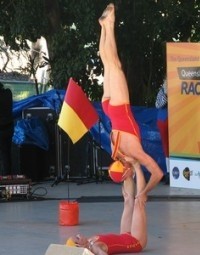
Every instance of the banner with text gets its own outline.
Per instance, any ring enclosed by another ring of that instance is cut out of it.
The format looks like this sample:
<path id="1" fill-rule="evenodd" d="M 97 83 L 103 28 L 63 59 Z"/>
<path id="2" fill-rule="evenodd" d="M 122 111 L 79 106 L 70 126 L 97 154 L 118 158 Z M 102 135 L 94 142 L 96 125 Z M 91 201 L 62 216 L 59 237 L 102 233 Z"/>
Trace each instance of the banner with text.
<path id="1" fill-rule="evenodd" d="M 200 43 L 167 43 L 167 66 L 168 88 L 169 124 L 169 135 L 170 139 L 169 144 L 171 156 L 200 158 Z"/>
<path id="2" fill-rule="evenodd" d="M 176 162 L 186 159 L 190 161 L 195 160 L 195 168 L 197 172 L 196 176 L 198 179 L 200 189 L 200 179 L 198 174 L 198 170 L 200 173 L 200 43 L 167 43 L 167 72 L 168 94 L 169 131 L 169 148 L 170 158 L 176 158 Z M 189 171 L 194 172 L 188 165 Z M 172 170 L 170 164 L 170 170 Z M 169 177 L 173 178 L 173 175 Z M 192 164 L 193 168 L 194 164 Z"/>

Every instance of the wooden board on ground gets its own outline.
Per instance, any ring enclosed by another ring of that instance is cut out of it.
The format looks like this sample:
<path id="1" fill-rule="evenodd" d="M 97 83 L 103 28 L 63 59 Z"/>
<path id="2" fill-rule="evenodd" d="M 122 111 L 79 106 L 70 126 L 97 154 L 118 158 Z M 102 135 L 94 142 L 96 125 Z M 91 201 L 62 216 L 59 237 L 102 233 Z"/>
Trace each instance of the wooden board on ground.
<path id="1" fill-rule="evenodd" d="M 50 244 L 45 254 L 46 255 L 95 255 L 87 249 L 86 248 L 76 247 L 69 247 L 65 245 L 55 244 Z"/>

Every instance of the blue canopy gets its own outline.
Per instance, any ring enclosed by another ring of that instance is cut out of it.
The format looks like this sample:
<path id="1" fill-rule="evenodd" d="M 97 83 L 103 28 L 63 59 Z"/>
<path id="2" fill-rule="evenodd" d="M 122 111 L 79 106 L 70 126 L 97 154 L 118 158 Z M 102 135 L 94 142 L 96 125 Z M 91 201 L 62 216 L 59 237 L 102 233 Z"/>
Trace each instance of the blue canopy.
<path id="1" fill-rule="evenodd" d="M 47 107 L 55 111 L 58 117 L 60 112 L 66 91 L 64 90 L 51 90 L 45 93 L 35 96 L 30 97 L 26 99 L 13 103 L 13 113 L 15 120 L 15 130 L 13 138 L 13 142 L 17 144 L 27 144 L 27 143 L 36 145 L 44 149 L 48 150 L 48 136 L 46 135 L 45 128 L 36 117 L 30 120 L 22 119 L 22 112 L 26 109 L 34 107 Z M 160 135 L 156 125 L 157 117 L 157 108 L 152 108 L 132 106 L 132 110 L 136 120 L 140 128 L 142 140 L 142 145 L 145 151 L 151 156 L 152 156 L 162 169 L 166 173 L 165 159 L 162 147 Z M 110 142 L 110 134 L 111 128 L 109 119 L 104 113 L 101 106 L 101 102 L 94 102 L 93 104 L 98 113 L 99 117 L 99 122 L 94 125 L 91 129 L 90 132 L 94 140 L 105 150 L 109 153 L 111 153 Z"/>

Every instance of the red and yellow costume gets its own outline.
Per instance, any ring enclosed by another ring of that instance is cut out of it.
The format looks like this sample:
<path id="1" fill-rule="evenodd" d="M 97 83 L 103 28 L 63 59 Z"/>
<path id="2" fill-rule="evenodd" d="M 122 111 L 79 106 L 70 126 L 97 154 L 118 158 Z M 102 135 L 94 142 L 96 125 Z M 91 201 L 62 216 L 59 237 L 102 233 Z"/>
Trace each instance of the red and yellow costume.
<path id="1" fill-rule="evenodd" d="M 102 104 L 103 109 L 106 115 L 110 118 L 112 126 L 112 130 L 121 131 L 127 132 L 132 134 L 136 136 L 140 139 L 140 131 L 138 125 L 133 116 L 131 111 L 130 104 L 126 103 L 127 104 L 117 105 L 112 105 L 109 103 L 109 99 L 103 101 Z"/>
<path id="2" fill-rule="evenodd" d="M 116 235 L 117 234 L 112 234 L 98 235 L 94 237 L 94 242 L 100 242 L 104 243 L 107 247 L 107 251 L 106 251 L 109 255 L 113 254 L 124 253 L 131 253 L 138 252 L 142 251 L 142 248 L 140 242 L 129 233 L 122 233 L 124 234 L 120 234 Z"/>
<path id="3" fill-rule="evenodd" d="M 119 157 L 124 157 L 123 153 L 119 151 L 120 137 L 120 133 L 122 132 L 126 132 L 131 134 L 135 136 L 140 140 L 141 140 L 140 131 L 139 127 L 137 123 L 132 114 L 130 104 L 127 103 L 119 105 L 112 105 L 109 103 L 110 99 L 107 99 L 102 102 L 102 107 L 105 114 L 110 118 L 112 127 L 112 131 L 117 132 L 117 138 L 115 144 L 112 140 L 111 136 L 111 140 L 114 146 L 114 150 L 112 154 L 112 158 L 115 160 L 120 154 L 121 156 Z"/>

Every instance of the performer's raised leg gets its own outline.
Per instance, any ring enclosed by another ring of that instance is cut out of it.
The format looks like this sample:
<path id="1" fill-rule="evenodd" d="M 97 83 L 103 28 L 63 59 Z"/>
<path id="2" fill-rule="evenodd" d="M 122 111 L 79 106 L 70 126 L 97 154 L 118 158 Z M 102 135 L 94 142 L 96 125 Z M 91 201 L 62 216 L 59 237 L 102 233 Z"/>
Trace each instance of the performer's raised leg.
<path id="1" fill-rule="evenodd" d="M 133 236 L 139 240 L 142 247 L 143 249 L 146 245 L 147 241 L 147 225 L 146 212 L 145 205 L 147 197 L 143 197 L 135 198 L 135 188 L 134 181 L 132 177 L 128 177 L 124 182 L 123 187 L 124 205 L 124 209 L 121 220 L 121 228 L 120 230 L 121 234 L 125 233 L 130 232 L 132 236 Z M 144 188 L 146 184 L 143 173 L 139 164 L 137 162 L 134 166 L 135 171 L 136 175 L 136 188 L 138 193 L 140 193 Z"/>
<path id="2" fill-rule="evenodd" d="M 104 70 L 106 75 L 108 69 L 109 76 L 108 74 L 108 80 L 105 76 L 104 78 L 106 78 L 106 82 L 108 81 L 110 92 L 110 104 L 117 105 L 121 104 L 122 103 L 128 103 L 129 102 L 129 98 L 128 89 L 126 81 L 119 58 L 116 44 L 114 28 L 115 24 L 115 9 L 113 4 L 109 4 L 99 21 L 103 30 L 105 29 L 105 36 L 103 41 L 104 42 L 100 41 L 100 56 L 104 57 L 103 58 L 102 61 L 104 65 Z"/>
<path id="3" fill-rule="evenodd" d="M 135 199 L 135 183 L 133 177 L 129 177 L 125 179 L 122 188 L 122 192 L 124 200 L 124 207 L 121 219 L 120 229 L 120 233 L 131 233 L 132 218 L 133 214 Z"/>
<path id="4" fill-rule="evenodd" d="M 105 45 L 106 31 L 104 26 L 102 23 L 101 27 L 101 31 L 99 47 L 99 51 L 100 55 L 104 68 L 104 74 L 103 91 L 102 102 L 103 102 L 110 99 L 110 88 L 109 79 L 110 81 L 109 74 L 109 67 L 107 63 L 105 52 Z M 101 22 L 100 23 L 101 25 Z"/>
<path id="5" fill-rule="evenodd" d="M 144 194 L 143 196 L 137 196 L 136 194 L 134 210 L 133 213 L 131 229 L 131 234 L 135 236 L 140 242 L 143 248 L 146 246 L 147 240 L 147 224 L 146 207 L 145 209 L 147 199 L 147 195 Z M 135 170 L 137 182 L 136 181 L 137 187 L 137 194 L 141 194 L 145 188 L 146 184 L 146 183 L 143 172 L 139 164 L 137 163 L 135 166 Z"/>

